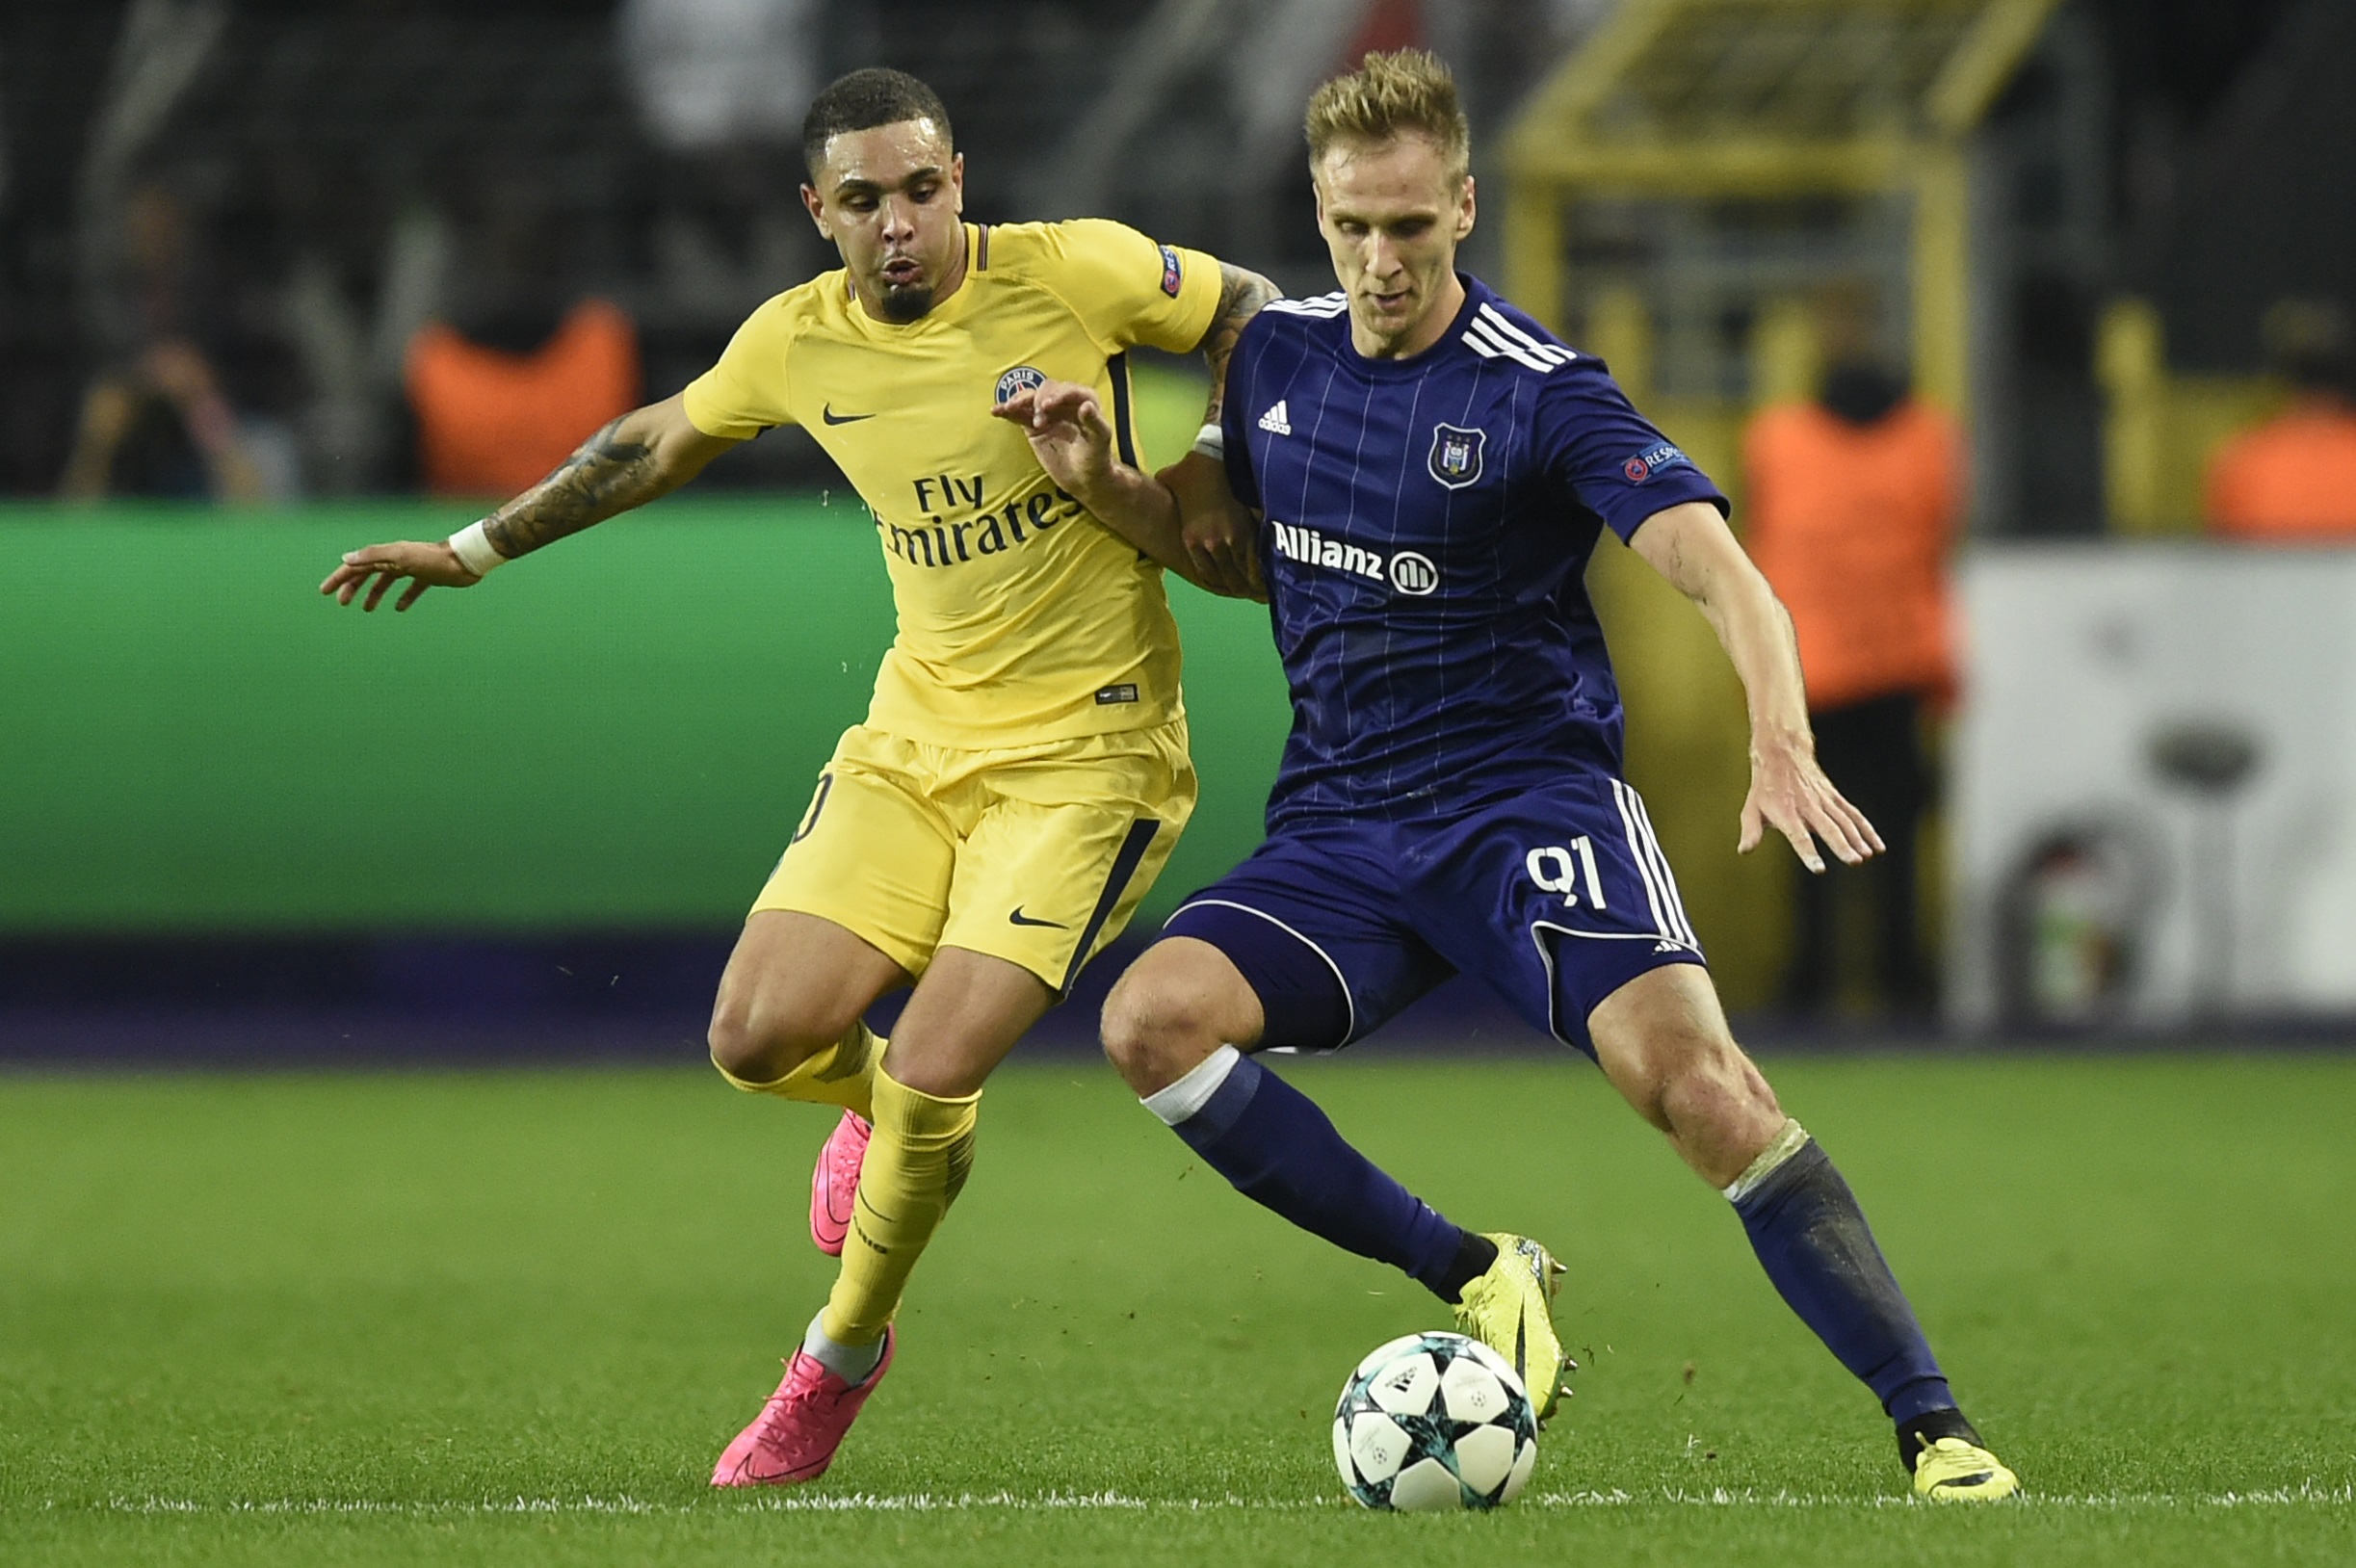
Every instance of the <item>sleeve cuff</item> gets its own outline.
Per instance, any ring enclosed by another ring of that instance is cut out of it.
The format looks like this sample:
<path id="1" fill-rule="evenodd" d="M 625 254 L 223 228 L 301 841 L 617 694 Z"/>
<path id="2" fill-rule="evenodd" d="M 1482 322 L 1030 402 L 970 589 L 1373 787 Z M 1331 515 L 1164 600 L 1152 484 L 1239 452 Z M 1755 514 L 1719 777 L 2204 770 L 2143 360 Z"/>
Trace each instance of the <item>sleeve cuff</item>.
<path id="1" fill-rule="evenodd" d="M 1608 526 L 1625 541 L 1630 539 L 1651 516 L 1677 505 L 1697 501 L 1714 505 L 1723 516 L 1731 516 L 1731 503 L 1711 482 L 1697 474 L 1689 478 L 1667 476 L 1639 489 L 1631 488 L 1599 511 Z"/>

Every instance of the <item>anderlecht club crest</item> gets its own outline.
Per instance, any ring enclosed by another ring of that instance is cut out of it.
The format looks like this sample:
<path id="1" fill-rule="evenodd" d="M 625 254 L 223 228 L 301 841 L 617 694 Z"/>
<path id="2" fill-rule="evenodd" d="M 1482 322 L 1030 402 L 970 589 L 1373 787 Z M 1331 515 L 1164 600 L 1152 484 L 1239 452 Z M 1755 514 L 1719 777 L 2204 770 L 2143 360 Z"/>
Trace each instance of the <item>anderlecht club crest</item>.
<path id="1" fill-rule="evenodd" d="M 1427 460 L 1428 470 L 1436 482 L 1451 490 L 1471 485 L 1479 479 L 1485 432 L 1479 429 L 1463 429 L 1442 423 L 1435 426 L 1433 442 Z"/>

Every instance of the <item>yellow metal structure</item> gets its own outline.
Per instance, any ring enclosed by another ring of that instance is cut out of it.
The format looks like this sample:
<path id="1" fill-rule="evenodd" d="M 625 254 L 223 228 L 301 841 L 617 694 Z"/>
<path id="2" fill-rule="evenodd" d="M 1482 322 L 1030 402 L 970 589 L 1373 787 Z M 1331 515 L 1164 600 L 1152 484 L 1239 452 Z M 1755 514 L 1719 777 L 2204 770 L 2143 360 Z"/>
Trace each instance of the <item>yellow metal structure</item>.
<path id="1" fill-rule="evenodd" d="M 2059 0 L 1623 0 L 1608 20 L 1533 95 L 1506 140 L 1506 293 L 1557 329 L 1566 326 L 1571 228 L 1581 199 L 1707 202 L 1731 198 L 1908 197 L 1909 338 L 1918 390 L 1963 418 L 1970 406 L 1967 139 L 2039 37 Z M 1743 861 L 1729 853 L 1748 779 L 1741 689 L 1699 614 L 1625 551 L 1599 550 L 1590 588 L 1609 627 L 1630 716 L 1630 768 L 1682 873 L 1683 890 L 1730 1005 L 1768 1003 L 1786 945 L 1790 853 L 1775 848 Z M 1741 501 L 1741 431 L 1753 406 L 1813 386 L 1817 346 L 1798 300 L 1762 299 L 1750 337 L 1750 399 L 1660 397 L 1654 390 L 1652 325 L 1635 289 L 1601 288 L 1584 301 L 1583 340 L 1665 430 Z M 1936 916 L 1936 865 L 1924 864 L 1925 914 Z M 1925 862 L 1935 858 L 1936 834 L 1924 835 Z"/>
<path id="2" fill-rule="evenodd" d="M 2227 438 L 2274 415 L 2286 402 L 2286 389 L 2270 378 L 2174 375 L 2166 368 L 2161 322 L 2158 310 L 2147 301 L 2125 297 L 2110 303 L 2099 326 L 2095 370 L 2107 403 L 2103 454 L 2107 508 L 2113 530 L 2132 536 L 2191 535 L 2203 530 L 2205 480 L 2208 466 Z"/>
<path id="3" fill-rule="evenodd" d="M 1569 208 L 1582 196 L 1672 198 L 1910 195 L 1914 315 L 1911 333 L 1917 380 L 1924 393 L 1960 414 L 1968 410 L 1968 189 L 1963 144 L 2041 33 L 2059 0 L 1624 0 L 1607 23 L 1539 89 L 1508 136 L 1507 293 L 1544 321 L 1560 322 Z"/>

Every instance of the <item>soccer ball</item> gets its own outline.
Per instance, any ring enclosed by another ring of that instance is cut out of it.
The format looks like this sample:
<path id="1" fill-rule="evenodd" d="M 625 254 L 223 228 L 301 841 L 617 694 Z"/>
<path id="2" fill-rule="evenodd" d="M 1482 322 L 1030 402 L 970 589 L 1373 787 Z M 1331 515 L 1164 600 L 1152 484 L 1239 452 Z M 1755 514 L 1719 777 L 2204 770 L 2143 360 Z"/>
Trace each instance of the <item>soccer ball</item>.
<path id="1" fill-rule="evenodd" d="M 1406 1335 L 1382 1346 L 1364 1358 L 1347 1382 L 1335 1411 L 1332 1433 L 1335 1461 L 1349 1496 L 1365 1507 L 1404 1511 L 1493 1507 L 1511 1501 L 1528 1482 L 1536 1459 L 1536 1420 L 1521 1379 L 1502 1357 L 1485 1345 L 1453 1332 Z"/>

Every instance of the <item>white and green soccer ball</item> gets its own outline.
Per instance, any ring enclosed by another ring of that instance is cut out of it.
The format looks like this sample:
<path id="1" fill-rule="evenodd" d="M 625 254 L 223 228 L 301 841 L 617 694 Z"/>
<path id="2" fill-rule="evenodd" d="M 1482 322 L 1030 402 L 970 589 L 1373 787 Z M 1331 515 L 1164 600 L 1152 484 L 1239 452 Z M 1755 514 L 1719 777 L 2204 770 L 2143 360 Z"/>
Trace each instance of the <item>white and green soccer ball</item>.
<path id="1" fill-rule="evenodd" d="M 1343 1390 L 1333 1420 L 1333 1453 L 1344 1483 L 1353 1500 L 1369 1508 L 1409 1511 L 1491 1508 L 1511 1501 L 1527 1485 L 1536 1459 L 1536 1420 L 1522 1381 L 1504 1358 L 1483 1344 L 1455 1333 L 1432 1332 L 1405 1336 L 1379 1346 L 1359 1364 Z"/>

